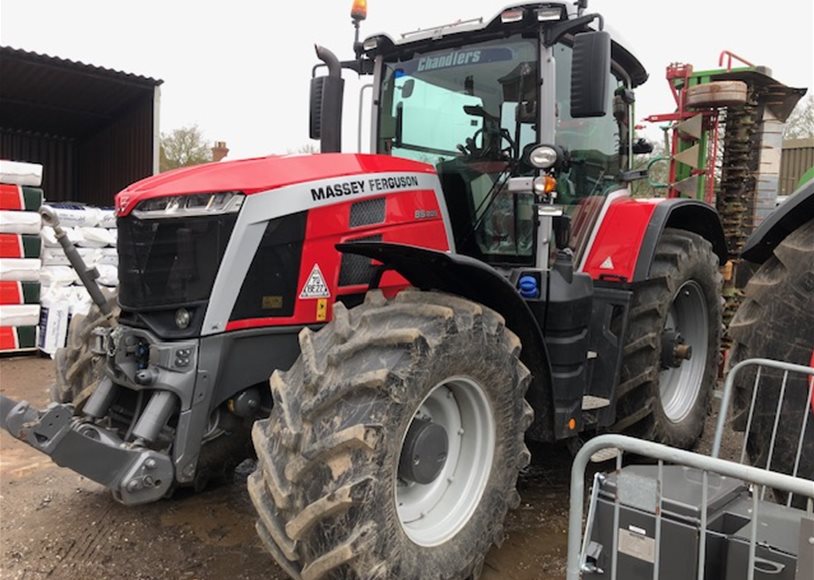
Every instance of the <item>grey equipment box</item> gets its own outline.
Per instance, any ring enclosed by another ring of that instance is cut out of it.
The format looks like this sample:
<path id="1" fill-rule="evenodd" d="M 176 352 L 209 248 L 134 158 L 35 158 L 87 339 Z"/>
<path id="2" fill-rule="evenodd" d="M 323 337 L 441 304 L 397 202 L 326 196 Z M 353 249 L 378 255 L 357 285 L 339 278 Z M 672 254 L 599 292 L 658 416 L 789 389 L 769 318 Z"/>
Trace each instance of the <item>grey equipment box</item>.
<path id="1" fill-rule="evenodd" d="M 658 466 L 627 466 L 605 478 L 599 491 L 587 555 L 597 571 L 584 574 L 585 579 L 611 579 L 614 535 L 614 499 L 619 488 L 619 507 L 616 578 L 623 580 L 650 580 L 653 576 L 655 561 L 659 562 L 659 580 L 684 580 L 697 578 L 702 511 L 702 472 L 688 467 L 664 465 L 662 473 L 660 551 L 655 544 L 658 507 Z M 745 482 L 709 473 L 708 478 L 705 578 L 711 580 L 745 580 L 747 576 L 751 523 L 752 500 Z M 801 547 L 800 525 L 806 513 L 799 510 L 760 501 L 755 572 L 754 580 L 813 580 L 814 570 L 797 575 L 797 554 Z"/>

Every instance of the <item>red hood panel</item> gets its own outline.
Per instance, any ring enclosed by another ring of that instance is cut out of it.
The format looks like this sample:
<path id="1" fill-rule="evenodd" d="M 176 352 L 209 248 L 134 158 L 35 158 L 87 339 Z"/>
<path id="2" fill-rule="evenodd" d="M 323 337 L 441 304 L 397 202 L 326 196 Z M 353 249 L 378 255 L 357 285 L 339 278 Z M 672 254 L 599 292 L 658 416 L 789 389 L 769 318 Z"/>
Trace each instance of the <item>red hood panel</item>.
<path id="1" fill-rule="evenodd" d="M 277 156 L 213 163 L 170 171 L 150 177 L 130 185 L 116 196 L 116 207 L 119 215 L 127 215 L 137 203 L 146 199 L 175 195 L 232 191 L 239 191 L 249 195 L 295 184 L 363 173 L 405 172 L 434 173 L 434 168 L 427 164 L 389 156 L 334 153 L 284 157 Z"/>

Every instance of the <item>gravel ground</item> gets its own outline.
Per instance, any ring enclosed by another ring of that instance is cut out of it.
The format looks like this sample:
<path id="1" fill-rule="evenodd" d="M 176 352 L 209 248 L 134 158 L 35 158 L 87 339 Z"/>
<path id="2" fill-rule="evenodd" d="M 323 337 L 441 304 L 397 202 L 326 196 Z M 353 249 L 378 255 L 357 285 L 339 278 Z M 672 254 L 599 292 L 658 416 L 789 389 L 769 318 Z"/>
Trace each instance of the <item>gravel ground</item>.
<path id="1" fill-rule="evenodd" d="M 220 578 L 282 580 L 286 577 L 263 550 L 254 532 L 254 514 L 244 482 L 253 467 L 244 464 L 230 484 L 195 495 L 186 492 L 151 505 L 127 508 L 115 502 L 101 486 L 55 464 L 4 432 L 0 433 L 0 579 L 127 578 L 135 580 L 182 578 L 206 580 Z M 506 521 L 507 539 L 489 554 L 482 579 L 487 580 L 523 580 L 560 578 L 564 576 L 570 457 L 563 447 L 541 447 L 534 450 L 535 462 L 519 482 L 522 504 Z M 47 403 L 47 387 L 53 379 L 51 360 L 33 357 L 0 358 L 0 393 L 40 405 Z M 710 440 L 713 422 L 709 421 L 705 442 Z M 733 448 L 736 438 L 727 439 L 727 449 Z"/>

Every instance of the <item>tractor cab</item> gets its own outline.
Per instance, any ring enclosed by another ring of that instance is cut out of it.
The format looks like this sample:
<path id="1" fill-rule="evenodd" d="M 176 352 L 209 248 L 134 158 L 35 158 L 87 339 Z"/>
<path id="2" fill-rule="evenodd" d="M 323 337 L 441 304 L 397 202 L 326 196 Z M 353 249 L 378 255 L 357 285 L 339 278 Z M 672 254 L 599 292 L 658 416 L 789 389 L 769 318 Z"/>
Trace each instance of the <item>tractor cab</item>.
<path id="1" fill-rule="evenodd" d="M 570 3 L 528 3 L 504 10 L 490 21 L 479 19 L 402 34 L 397 41 L 386 35 L 373 36 L 356 45 L 359 59 L 343 65 L 374 75 L 371 148 L 375 153 L 414 159 L 434 166 L 441 181 L 452 224 L 456 251 L 501 268 L 529 267 L 547 268 L 552 251 L 551 228 L 561 228 L 578 265 L 606 196 L 623 185 L 632 155 L 632 89 L 648 78 L 641 64 L 604 31 L 601 16 L 586 14 Z M 572 217 L 575 228 L 567 231 Z"/>

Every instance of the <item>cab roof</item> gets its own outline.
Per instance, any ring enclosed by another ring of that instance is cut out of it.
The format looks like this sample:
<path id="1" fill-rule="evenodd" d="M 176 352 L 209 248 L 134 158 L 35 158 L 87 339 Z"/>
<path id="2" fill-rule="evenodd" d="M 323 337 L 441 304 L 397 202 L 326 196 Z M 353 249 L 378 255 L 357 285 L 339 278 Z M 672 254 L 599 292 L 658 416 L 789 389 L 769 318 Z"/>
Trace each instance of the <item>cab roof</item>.
<path id="1" fill-rule="evenodd" d="M 396 38 L 384 33 L 369 36 L 364 42 L 365 54 L 371 58 L 382 55 L 400 54 L 437 49 L 441 49 L 476 40 L 498 38 L 514 32 L 520 32 L 539 26 L 533 11 L 543 9 L 561 10 L 561 21 L 570 20 L 578 17 L 577 9 L 573 2 L 521 2 L 509 5 L 503 9 L 491 20 L 486 20 L 482 17 L 403 33 Z M 648 79 L 648 73 L 641 62 L 617 40 L 612 41 L 612 58 L 630 77 L 634 88 L 642 84 Z M 521 21 L 504 23 L 501 18 L 504 13 L 514 10 L 523 11 L 525 16 Z M 611 38 L 620 38 L 611 28 Z M 586 26 L 585 30 L 593 29 Z"/>

